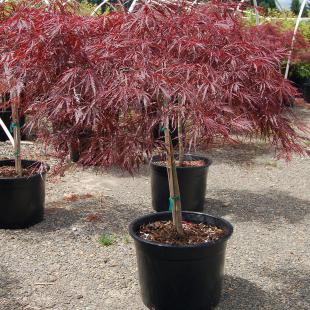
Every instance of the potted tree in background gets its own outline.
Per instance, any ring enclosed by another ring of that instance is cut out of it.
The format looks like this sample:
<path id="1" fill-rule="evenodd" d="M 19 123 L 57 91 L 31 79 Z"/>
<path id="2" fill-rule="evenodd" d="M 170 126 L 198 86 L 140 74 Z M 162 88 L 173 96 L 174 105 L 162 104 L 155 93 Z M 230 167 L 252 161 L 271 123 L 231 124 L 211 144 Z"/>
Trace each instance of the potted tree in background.
<path id="1" fill-rule="evenodd" d="M 12 69 L 15 79 L 23 81 L 24 90 L 21 111 L 33 118 L 33 122 L 26 127 L 30 130 L 34 129 L 33 124 L 39 125 L 38 137 L 50 142 L 47 144 L 55 146 L 55 155 L 63 159 L 69 154 L 77 160 L 81 150 L 87 150 L 88 137 L 94 135 L 94 129 L 91 125 L 91 118 L 97 110 L 93 98 L 93 89 L 100 84 L 100 69 L 96 68 L 94 54 L 87 55 L 89 46 L 104 39 L 104 35 L 109 27 L 109 21 L 103 16 L 97 17 L 81 16 L 79 7 L 74 3 L 68 3 L 64 7 L 60 1 L 51 1 L 48 7 L 39 0 L 21 1 L 17 3 L 8 3 L 2 6 L 2 13 L 5 17 L 7 12 L 11 12 L 7 21 L 2 27 L 10 28 L 10 37 L 4 31 L 1 38 L 5 41 L 2 46 L 6 48 L 7 52 L 3 57 L 11 56 L 7 61 Z M 42 110 L 45 114 L 40 114 Z"/>
<path id="2" fill-rule="evenodd" d="M 169 128 L 170 124 L 176 127 L 179 119 L 185 121 L 186 134 L 194 145 L 210 145 L 213 141 L 238 142 L 238 136 L 261 138 L 270 142 L 278 153 L 289 158 L 291 153 L 305 154 L 307 138 L 302 135 L 305 130 L 297 121 L 285 102 L 295 95 L 297 91 L 281 76 L 280 64 L 287 56 L 287 51 L 280 46 L 264 46 L 260 29 L 245 26 L 230 4 L 214 2 L 195 6 L 189 4 L 152 1 L 138 5 L 133 13 L 117 12 L 94 18 L 78 17 L 64 9 L 60 10 L 63 24 L 55 29 L 52 15 L 46 10 L 27 11 L 23 18 L 39 16 L 30 23 L 36 25 L 36 31 L 28 28 L 19 42 L 17 54 L 28 56 L 19 59 L 18 65 L 11 64 L 17 71 L 27 67 L 29 91 L 25 99 L 27 108 L 32 114 L 32 125 L 46 132 L 39 137 L 58 151 L 61 157 L 65 157 L 69 152 L 68 144 L 84 143 L 80 153 L 79 165 L 108 167 L 116 165 L 132 172 L 156 151 L 167 155 L 161 157 L 168 172 L 172 212 L 162 212 L 145 216 L 132 222 L 130 226 L 130 234 L 135 240 L 143 302 L 151 309 L 168 310 L 209 309 L 219 302 L 222 283 L 226 243 L 232 232 L 232 226 L 227 221 L 200 213 L 182 211 L 175 160 Z M 165 143 L 154 139 L 153 133 L 158 124 L 162 125 L 165 136 Z M 64 66 L 57 65 L 58 55 L 68 49 L 72 52 L 66 55 Z M 67 40 L 58 40 L 65 33 L 69 33 Z M 49 42 L 59 42 L 54 50 Z M 44 91 L 37 87 L 43 83 Z"/>
<path id="3" fill-rule="evenodd" d="M 25 228 L 33 225 L 43 220 L 44 214 L 45 190 L 45 176 L 48 169 L 48 166 L 36 161 L 30 160 L 21 160 L 21 143 L 20 120 L 19 112 L 20 104 L 20 94 L 18 84 L 12 87 L 10 74 L 5 74 L 9 86 L 5 90 L 11 89 L 9 103 L 11 104 L 12 118 L 11 127 L 13 130 L 14 140 L 13 138 L 14 156 L 14 160 L 0 160 L 0 194 L 1 198 L 0 213 L 0 228 Z M 12 91 L 15 87 L 16 91 Z"/>
<path id="4" fill-rule="evenodd" d="M 28 29 L 35 26 L 27 23 L 23 24 L 23 20 L 19 14 L 20 4 L 10 3 L 2 3 L 0 6 L 0 56 L 1 60 L 0 65 L 0 93 L 5 94 L 1 104 L 5 109 L 9 105 L 12 116 L 7 119 L 10 125 L 6 129 L 10 128 L 14 136 L 14 140 L 8 133 L 14 148 L 14 160 L 0 160 L 0 194 L 1 198 L 0 213 L 0 228 L 25 228 L 35 224 L 43 220 L 44 214 L 45 192 L 45 179 L 46 173 L 49 168 L 48 165 L 32 160 L 22 160 L 21 155 L 21 119 L 20 114 L 23 114 L 26 107 L 23 98 L 24 83 L 27 81 L 18 71 L 23 64 L 19 61 L 25 56 L 18 54 L 21 47 L 18 43 L 18 36 L 22 36 L 27 33 Z M 28 13 L 26 7 L 24 7 L 24 16 Z"/>

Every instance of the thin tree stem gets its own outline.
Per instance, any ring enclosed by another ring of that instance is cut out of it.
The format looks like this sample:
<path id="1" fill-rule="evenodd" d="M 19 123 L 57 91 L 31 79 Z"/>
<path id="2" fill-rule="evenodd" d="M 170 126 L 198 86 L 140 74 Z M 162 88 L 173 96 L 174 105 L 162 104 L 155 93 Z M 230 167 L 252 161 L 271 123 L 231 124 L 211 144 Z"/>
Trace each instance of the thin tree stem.
<path id="1" fill-rule="evenodd" d="M 167 117 L 165 128 L 165 141 L 167 152 L 167 169 L 169 186 L 170 196 L 170 200 L 172 204 L 172 214 L 173 222 L 178 233 L 181 237 L 184 233 L 182 225 L 182 216 L 181 203 L 179 186 L 178 181 L 176 168 L 174 156 L 173 147 L 170 133 L 169 128 L 169 120 Z"/>

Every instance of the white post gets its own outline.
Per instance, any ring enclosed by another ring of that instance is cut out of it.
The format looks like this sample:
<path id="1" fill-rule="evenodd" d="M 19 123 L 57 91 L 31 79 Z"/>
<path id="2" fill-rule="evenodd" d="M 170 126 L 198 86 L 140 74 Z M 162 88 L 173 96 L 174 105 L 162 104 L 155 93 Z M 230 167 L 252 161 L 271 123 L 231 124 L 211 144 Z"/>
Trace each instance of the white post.
<path id="1" fill-rule="evenodd" d="M 132 13 L 136 5 L 138 0 L 133 0 L 133 1 L 129 9 L 128 10 L 129 13 Z"/>
<path id="2" fill-rule="evenodd" d="M 291 59 L 292 54 L 294 46 L 296 36 L 301 19 L 302 15 L 303 12 L 307 2 L 307 0 L 303 0 L 303 2 L 300 8 L 299 14 L 297 19 L 295 27 L 291 44 L 291 49 L 290 49 L 287 63 L 285 73 L 285 78 L 286 80 L 288 76 Z"/>
<path id="3" fill-rule="evenodd" d="M 103 5 L 109 1 L 110 0 L 103 0 L 93 11 L 91 14 L 92 17 Z"/>
<path id="4" fill-rule="evenodd" d="M 256 18 L 256 25 L 259 25 L 259 13 L 257 7 L 258 9 L 257 0 L 253 0 L 255 12 Z"/>
<path id="5" fill-rule="evenodd" d="M 13 147 L 14 147 L 14 140 L 10 132 L 1 118 L 0 119 L 0 125 L 3 129 L 5 133 L 9 139 Z"/>

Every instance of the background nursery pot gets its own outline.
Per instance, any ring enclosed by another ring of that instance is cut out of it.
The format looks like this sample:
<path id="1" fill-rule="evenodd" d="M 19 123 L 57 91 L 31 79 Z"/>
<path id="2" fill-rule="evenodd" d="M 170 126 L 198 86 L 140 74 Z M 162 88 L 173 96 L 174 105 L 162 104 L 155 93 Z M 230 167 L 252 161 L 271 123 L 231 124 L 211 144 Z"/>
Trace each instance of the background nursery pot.
<path id="1" fill-rule="evenodd" d="M 32 176 L 28 177 L 4 178 L 0 178 L 0 195 L 1 199 L 0 208 L 0 228 L 11 229 L 17 229 L 29 227 L 43 220 L 44 214 L 45 192 L 45 177 L 49 167 L 44 164 L 44 172 L 41 174 L 38 173 Z M 40 164 L 39 162 L 27 160 L 22 160 L 22 167 L 24 168 Z M 0 166 L 14 166 L 14 160 L 0 160 Z"/>
<path id="2" fill-rule="evenodd" d="M 199 167 L 177 167 L 177 174 L 179 183 L 182 209 L 186 211 L 195 211 L 199 212 L 203 211 L 205 199 L 208 169 L 211 164 L 211 160 L 205 157 L 188 154 L 186 154 L 184 160 L 203 160 L 206 165 Z M 168 182 L 167 169 L 165 165 L 158 164 L 158 162 L 162 160 L 161 156 L 157 155 L 152 157 L 150 164 L 151 174 L 151 183 L 152 205 L 153 209 L 159 212 L 169 210 L 169 186 Z"/>
<path id="3" fill-rule="evenodd" d="M 308 79 L 306 83 L 304 84 L 303 95 L 304 93 L 304 98 L 306 102 L 310 103 L 310 79 Z"/>
<path id="4" fill-rule="evenodd" d="M 138 236 L 138 230 L 141 225 L 150 223 L 160 220 L 171 220 L 171 212 L 162 212 L 141 217 L 133 221 L 129 227 L 129 232 L 135 242 L 140 284 L 143 303 L 150 309 L 157 310 L 207 310 L 218 304 L 220 298 L 223 279 L 223 274 L 226 244 L 233 231 L 232 225 L 227 221 L 201 213 L 191 212 L 182 212 L 183 220 L 198 223 L 204 223 L 211 224 L 223 229 L 227 233 L 224 237 L 212 243 L 199 244 L 190 246 L 170 245 L 157 243 L 145 240 Z"/>

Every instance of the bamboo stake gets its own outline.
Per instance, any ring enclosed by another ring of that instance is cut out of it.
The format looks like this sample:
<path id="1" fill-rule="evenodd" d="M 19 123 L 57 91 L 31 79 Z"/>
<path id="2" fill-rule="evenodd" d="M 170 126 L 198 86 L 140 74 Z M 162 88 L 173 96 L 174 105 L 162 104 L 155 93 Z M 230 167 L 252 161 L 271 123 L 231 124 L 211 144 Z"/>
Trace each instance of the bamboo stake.
<path id="1" fill-rule="evenodd" d="M 12 126 L 14 134 L 14 146 L 15 166 L 15 170 L 18 176 L 21 177 L 22 175 L 21 155 L 20 153 L 21 149 L 20 144 L 21 146 L 21 136 L 20 131 L 19 114 L 19 110 L 18 112 L 19 106 L 19 99 L 20 101 L 19 95 L 14 96 L 16 97 L 11 98 L 12 102 L 11 106 L 12 108 Z"/>
<path id="2" fill-rule="evenodd" d="M 181 236 L 184 235 L 182 224 L 182 213 L 181 206 L 180 193 L 178 181 L 176 168 L 173 149 L 169 127 L 169 121 L 168 117 L 166 121 L 165 136 L 165 141 L 167 152 L 167 169 L 169 186 L 170 196 L 170 202 L 172 205 L 172 214 L 173 222 L 179 235 Z"/>

